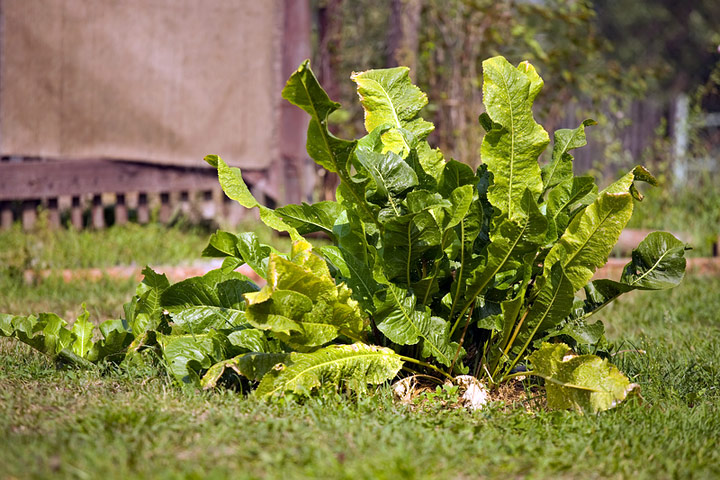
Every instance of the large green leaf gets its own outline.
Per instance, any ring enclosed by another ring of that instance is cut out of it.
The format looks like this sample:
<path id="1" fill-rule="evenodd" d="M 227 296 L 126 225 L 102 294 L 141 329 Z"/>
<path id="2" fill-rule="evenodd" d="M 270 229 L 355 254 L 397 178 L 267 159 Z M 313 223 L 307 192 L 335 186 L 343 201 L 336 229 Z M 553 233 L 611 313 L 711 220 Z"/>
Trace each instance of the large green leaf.
<path id="1" fill-rule="evenodd" d="M 523 197 L 525 190 L 529 189 L 535 199 L 543 192 L 543 185 L 538 158 L 549 142 L 548 133 L 533 119 L 532 104 L 543 83 L 530 63 L 523 62 L 516 69 L 504 57 L 494 57 L 483 62 L 483 99 L 486 110 L 493 123 L 492 129 L 485 135 L 481 148 L 482 161 L 494 176 L 494 182 L 488 193 L 489 202 L 511 218 L 515 216 Z"/>
<path id="2" fill-rule="evenodd" d="M 69 329 L 64 327 L 68 324 L 54 313 L 42 313 L 36 316 L 17 316 L 5 314 L 0 314 L 0 322 L 2 334 L 9 337 L 14 337 L 46 355 L 54 356 L 67 347 L 73 342 L 74 336 Z"/>
<path id="3" fill-rule="evenodd" d="M 73 353 L 79 357 L 86 358 L 93 345 L 93 334 L 95 326 L 89 319 L 89 313 L 83 303 L 82 307 L 83 311 L 78 317 L 73 325 L 72 332 L 75 338 L 71 346 Z"/>
<path id="4" fill-rule="evenodd" d="M 136 289 L 136 293 L 138 297 L 132 313 L 132 317 L 127 318 L 133 333 L 136 337 L 142 335 L 145 331 L 157 329 L 162 320 L 163 311 L 160 300 L 161 294 L 170 284 L 167 278 L 164 274 L 159 274 L 153 271 L 150 267 L 146 266 L 141 273 L 145 276 L 141 283 Z"/>
<path id="5" fill-rule="evenodd" d="M 574 204 L 582 203 L 593 191 L 597 192 L 597 188 L 592 177 L 588 176 L 571 177 L 557 185 L 549 194 L 546 208 L 548 223 L 548 229 L 546 237 L 546 245 L 552 245 L 563 234 L 569 223 Z"/>
<path id="6" fill-rule="evenodd" d="M 208 244 L 202 253 L 202 256 L 207 257 L 219 257 L 238 256 L 236 245 L 238 241 L 238 237 L 234 234 L 226 231 L 218 230 L 210 236 Z"/>
<path id="7" fill-rule="evenodd" d="M 291 355 L 284 353 L 260 353 L 254 352 L 240 355 L 230 359 L 221 361 L 210 367 L 200 381 L 200 384 L 203 389 L 208 389 L 215 388 L 219 380 L 229 371 L 231 371 L 252 381 L 260 381 L 264 375 L 276 365 L 288 361 Z"/>
<path id="8" fill-rule="evenodd" d="M 211 329 L 232 328 L 246 323 L 244 294 L 257 291 L 258 287 L 239 273 L 233 273 L 225 275 L 220 271 L 215 270 L 201 277 L 195 277 L 187 279 L 171 286 L 162 293 L 161 300 L 162 307 L 169 313 L 174 323 L 189 333 L 202 333 Z"/>
<path id="9" fill-rule="evenodd" d="M 99 329 L 103 338 L 94 343 L 87 356 L 88 360 L 92 362 L 97 362 L 103 360 L 112 361 L 118 363 L 123 360 L 129 346 L 132 342 L 134 337 L 126 320 L 118 319 L 109 319 L 99 325 Z"/>
<path id="10" fill-rule="evenodd" d="M 336 276 L 337 279 L 346 283 L 353 292 L 353 298 L 358 302 L 365 312 L 370 313 L 374 312 L 373 296 L 379 287 L 378 282 L 373 278 L 371 266 L 364 263 L 357 257 L 349 254 L 344 250 L 335 246 L 321 247 L 321 251 L 328 262 L 334 266 L 339 272 Z"/>
<path id="11" fill-rule="evenodd" d="M 367 191 L 368 200 L 383 205 L 385 201 L 389 202 L 396 215 L 399 214 L 396 197 L 400 195 L 418 184 L 418 178 L 413 168 L 394 152 L 384 154 L 357 149 L 356 157 L 363 170 L 373 180 Z"/>
<path id="12" fill-rule="evenodd" d="M 451 159 L 446 165 L 438 181 L 438 192 L 447 199 L 456 188 L 466 185 L 474 185 L 477 181 L 476 175 L 468 165 Z"/>
<path id="13" fill-rule="evenodd" d="M 574 355 L 567 345 L 543 343 L 542 347 L 531 355 L 529 359 L 533 366 L 532 373 L 545 379 L 546 384 L 548 408 L 553 410 L 570 409 L 593 412 L 603 411 L 615 406 L 625 399 L 628 393 L 635 388 L 619 370 L 605 359 L 592 355 Z"/>
<path id="14" fill-rule="evenodd" d="M 386 69 L 372 70 L 352 74 L 351 79 L 356 82 L 361 103 L 365 111 L 365 126 L 367 131 L 371 132 L 381 125 L 392 125 L 391 129 L 382 134 L 382 142 L 385 146 L 383 153 L 391 151 L 405 158 L 409 152 L 411 148 L 400 129 L 408 130 L 419 140 L 423 140 L 434 128 L 432 124 L 419 117 L 420 110 L 427 104 L 427 96 L 419 88 L 412 84 L 407 66 Z"/>
<path id="15" fill-rule="evenodd" d="M 454 356 L 458 349 L 458 343 L 450 343 L 449 328 L 449 323 L 441 318 L 432 316 L 428 307 L 419 304 L 415 295 L 411 292 L 390 284 L 390 286 L 376 295 L 376 312 L 374 318 L 377 324 L 377 328 L 390 340 L 399 345 L 415 345 L 422 340 L 422 356 L 427 357 L 433 357 L 443 365 L 450 366 Z"/>
<path id="16" fill-rule="evenodd" d="M 270 253 L 277 253 L 273 247 L 266 245 L 260 243 L 257 235 L 253 232 L 245 232 L 237 234 L 219 230 L 211 236 L 208 245 L 202 253 L 203 256 L 212 257 L 229 257 L 237 259 L 232 270 L 243 263 L 247 263 L 256 273 L 265 278 L 266 274 L 267 264 Z"/>
<path id="17" fill-rule="evenodd" d="M 299 395 L 309 395 L 316 388 L 324 384 L 340 385 L 356 390 L 364 389 L 369 384 L 378 384 L 393 379 L 404 363 L 402 359 L 391 349 L 360 343 L 349 345 L 332 345 L 310 353 L 291 353 L 289 361 L 278 364 L 264 375 L 254 395 L 265 398 L 288 393 Z"/>
<path id="18" fill-rule="evenodd" d="M 327 118 L 329 114 L 338 109 L 341 105 L 331 100 L 319 84 L 309 65 L 309 61 L 305 61 L 290 77 L 282 92 L 283 98 L 307 112 L 311 116 L 307 137 L 307 151 L 312 159 L 327 170 L 344 175 L 348 168 L 349 160 L 357 141 L 348 141 L 337 138 L 327 130 Z"/>
<path id="19" fill-rule="evenodd" d="M 275 212 L 289 225 L 295 227 L 300 234 L 304 235 L 308 233 L 319 232 L 327 233 L 334 240 L 333 226 L 337 218 L 345 209 L 339 203 L 332 201 L 323 201 L 310 205 L 304 202 L 300 205 L 291 204 L 276 209 Z"/>
<path id="20" fill-rule="evenodd" d="M 403 283 L 408 286 L 421 278 L 422 262 L 434 260 L 442 251 L 441 247 L 445 228 L 437 222 L 445 215 L 446 211 L 452 209 L 452 203 L 443 199 L 440 195 L 421 190 L 409 193 L 405 206 L 409 213 L 401 216 L 396 216 L 385 222 L 382 237 L 382 247 L 379 252 L 384 270 L 384 274 L 389 280 Z"/>
<path id="21" fill-rule="evenodd" d="M 276 350 L 274 343 L 269 339 L 265 331 L 253 328 L 249 325 L 245 325 L 229 331 L 223 330 L 234 350 L 238 353 L 258 352 L 263 353 L 270 353 Z"/>
<path id="22" fill-rule="evenodd" d="M 632 251 L 631 262 L 624 268 L 621 281 L 622 282 L 635 288 L 654 290 L 672 288 L 678 285 L 684 276 L 686 264 L 684 254 L 687 246 L 671 234 L 664 232 L 652 232 Z"/>
<path id="23" fill-rule="evenodd" d="M 589 206 L 579 215 L 573 218 L 564 234 L 560 238 L 547 255 L 544 266 L 545 276 L 549 277 L 553 265 L 559 263 L 576 291 L 584 286 L 591 278 L 597 268 L 605 264 L 612 249 L 619 237 L 620 233 L 630 219 L 633 209 L 633 197 L 628 193 L 602 193 L 594 203 Z"/>
<path id="24" fill-rule="evenodd" d="M 587 119 L 581 123 L 581 125 L 574 129 L 561 129 L 556 131 L 554 135 L 554 142 L 551 162 L 542 168 L 542 177 L 544 185 L 544 192 L 563 182 L 573 178 L 573 158 L 569 151 L 586 145 L 585 127 L 598 124 L 593 119 Z"/>
<path id="25" fill-rule="evenodd" d="M 466 287 L 466 302 L 460 313 L 465 313 L 475 298 L 492 286 L 497 274 L 519 268 L 526 264 L 526 257 L 532 257 L 544 239 L 547 223 L 544 216 L 540 212 L 530 191 L 526 190 L 523 201 L 518 209 L 519 214 L 514 220 L 506 219 L 497 219 L 498 225 L 492 233 L 491 243 L 486 248 L 486 262 L 475 268 L 468 274 L 469 278 Z"/>
<path id="26" fill-rule="evenodd" d="M 201 370 L 208 369 L 215 363 L 226 358 L 228 344 L 224 335 L 215 330 L 205 334 L 195 335 L 157 335 L 157 341 L 161 348 L 168 373 L 183 384 L 199 385 L 200 378 L 199 374 Z"/>
<path id="27" fill-rule="evenodd" d="M 289 337 L 293 332 L 301 335 L 304 331 L 299 322 L 304 315 L 312 310 L 313 306 L 311 299 L 300 293 L 292 291 L 277 290 L 262 290 L 256 294 L 248 294 L 247 301 L 246 320 L 257 329 L 270 331 Z M 324 329 L 323 333 L 328 332 Z"/>
<path id="28" fill-rule="evenodd" d="M 365 186 L 363 182 L 354 182 L 351 177 L 350 166 L 351 157 L 355 149 L 357 142 L 344 140 L 336 137 L 327 129 L 327 116 L 341 106 L 331 100 L 319 84 L 309 65 L 309 61 L 305 61 L 289 79 L 282 93 L 283 98 L 307 112 L 311 116 L 307 134 L 307 152 L 314 161 L 329 171 L 338 173 L 341 180 L 339 190 L 348 201 L 350 207 L 359 214 L 364 221 L 373 222 L 374 216 L 372 210 L 365 201 Z"/>
<path id="29" fill-rule="evenodd" d="M 661 290 L 675 287 L 680 283 L 684 276 L 686 264 L 684 253 L 687 247 L 679 240 L 667 232 L 653 232 L 647 236 L 633 252 L 631 260 L 624 268 L 620 282 L 606 279 L 602 279 L 591 282 L 585 287 L 585 298 L 581 304 L 571 315 L 572 320 L 584 320 L 623 294 L 633 290 Z"/>
<path id="30" fill-rule="evenodd" d="M 205 157 L 205 161 L 211 165 L 217 168 L 219 181 L 226 195 L 231 199 L 236 201 L 246 208 L 250 209 L 257 207 L 259 211 L 260 218 L 268 227 L 281 232 L 288 232 L 293 240 L 297 240 L 301 238 L 296 229 L 284 222 L 280 216 L 271 209 L 260 204 L 254 197 L 245 183 L 242 177 L 241 170 L 236 167 L 229 167 L 218 155 L 209 155 Z"/>
<path id="31" fill-rule="evenodd" d="M 351 291 L 343 284 L 336 286 L 325 261 L 313 252 L 309 244 L 305 241 L 294 244 L 290 260 L 271 254 L 268 270 L 268 284 L 259 292 L 246 295 L 248 303 L 247 318 L 250 323 L 257 328 L 274 332 L 281 340 L 305 347 L 314 347 L 328 343 L 342 334 L 356 339 L 362 337 L 365 322 L 357 302 L 350 297 Z"/>

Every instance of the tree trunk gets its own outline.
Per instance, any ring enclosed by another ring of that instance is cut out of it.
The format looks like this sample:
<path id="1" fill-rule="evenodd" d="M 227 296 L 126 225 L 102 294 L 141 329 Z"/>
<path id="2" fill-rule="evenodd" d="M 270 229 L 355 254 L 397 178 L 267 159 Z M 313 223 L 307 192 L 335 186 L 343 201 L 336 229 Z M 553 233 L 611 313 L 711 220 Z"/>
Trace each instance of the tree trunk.
<path id="1" fill-rule="evenodd" d="M 280 201 L 286 203 L 300 203 L 308 194 L 305 181 L 307 156 L 305 149 L 308 120 L 307 115 L 302 110 L 287 102 L 282 102 L 280 111 L 281 139 L 279 147 L 284 172 L 283 177 L 285 188 L 284 197 Z M 309 0 L 284 0 L 284 12 L 282 47 L 282 75 L 286 79 L 295 72 L 300 63 L 311 56 L 310 39 L 310 11 Z"/>
<path id="2" fill-rule="evenodd" d="M 387 42 L 388 66 L 404 65 L 409 67 L 412 75 L 416 73 L 419 31 L 421 20 L 422 0 L 392 0 Z"/>
<path id="3" fill-rule="evenodd" d="M 337 101 L 340 96 L 339 83 L 337 77 L 341 62 L 342 38 L 342 12 L 343 0 L 327 0 L 324 7 L 318 7 L 318 79 L 330 98 Z M 334 200 L 336 191 L 339 181 L 337 174 L 321 169 L 322 179 L 322 190 L 321 195 L 323 200 Z M 330 125 L 330 131 L 334 130 Z"/>

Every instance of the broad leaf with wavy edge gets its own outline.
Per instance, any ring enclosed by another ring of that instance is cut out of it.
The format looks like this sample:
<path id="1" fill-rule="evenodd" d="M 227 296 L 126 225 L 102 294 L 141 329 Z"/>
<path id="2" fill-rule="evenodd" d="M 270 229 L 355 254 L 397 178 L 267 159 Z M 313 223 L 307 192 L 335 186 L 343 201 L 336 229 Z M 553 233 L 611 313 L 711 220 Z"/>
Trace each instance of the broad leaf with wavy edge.
<path id="1" fill-rule="evenodd" d="M 546 384 L 548 408 L 552 410 L 574 409 L 596 413 L 614 407 L 624 400 L 635 387 L 615 366 L 595 355 L 574 355 L 568 346 L 562 343 L 556 344 L 543 343 L 541 348 L 528 357 L 533 366 L 532 373 L 545 379 Z"/>
<path id="2" fill-rule="evenodd" d="M 494 176 L 494 184 L 489 188 L 488 197 L 491 204 L 512 218 L 516 215 L 526 189 L 529 189 L 535 198 L 539 198 L 543 190 L 543 185 L 538 158 L 549 142 L 549 135 L 533 118 L 532 103 L 544 84 L 530 63 L 523 62 L 516 69 L 504 57 L 494 57 L 483 62 L 483 100 L 487 113 L 494 123 L 492 128 L 484 137 L 481 148 L 482 161 Z"/>
<path id="3" fill-rule="evenodd" d="M 296 228 L 299 234 L 304 235 L 315 232 L 322 232 L 326 234 L 334 241 L 333 226 L 336 220 L 345 210 L 343 206 L 333 201 L 322 201 L 311 205 L 304 202 L 300 205 L 292 204 L 277 208 L 275 211 L 287 224 Z"/>
<path id="4" fill-rule="evenodd" d="M 672 288 L 678 285 L 684 277 L 686 265 L 684 253 L 687 248 L 685 244 L 667 232 L 653 232 L 648 235 L 633 252 L 631 261 L 624 267 L 622 276 L 619 282 L 607 279 L 600 279 L 589 283 L 585 288 L 586 297 L 580 306 L 570 315 L 569 320 L 585 320 L 621 295 L 633 290 L 660 290 Z"/>
<path id="5" fill-rule="evenodd" d="M 554 142 L 551 162 L 541 169 L 544 186 L 544 192 L 563 182 L 573 178 L 573 156 L 567 152 L 573 149 L 579 148 L 587 144 L 585 132 L 585 127 L 598 124 L 593 119 L 587 119 L 574 129 L 563 129 L 557 130 L 554 134 Z"/>
<path id="6" fill-rule="evenodd" d="M 246 295 L 248 305 L 246 317 L 251 324 L 257 328 L 271 331 L 283 341 L 296 345 L 307 347 L 314 347 L 326 344 L 342 334 L 357 340 L 362 336 L 365 322 L 357 302 L 350 297 L 351 291 L 343 284 L 336 285 L 324 260 L 313 252 L 309 243 L 302 241 L 294 243 L 290 260 L 271 254 L 268 270 L 268 284 L 259 292 Z"/>
<path id="7" fill-rule="evenodd" d="M 390 284 L 388 288 L 376 294 L 376 312 L 374 318 L 377 323 L 377 328 L 390 340 L 399 345 L 415 345 L 422 340 L 422 356 L 427 357 L 433 357 L 440 363 L 449 367 L 457 350 L 458 344 L 449 342 L 449 323 L 438 317 L 432 317 L 429 308 L 418 303 L 416 296 L 412 292 Z"/>
<path id="8" fill-rule="evenodd" d="M 278 364 L 264 375 L 255 393 L 256 396 L 265 398 L 290 393 L 307 397 L 315 388 L 327 383 L 362 391 L 369 384 L 377 385 L 390 380 L 395 377 L 403 364 L 402 358 L 390 349 L 366 344 L 356 343 L 351 345 L 332 345 L 310 353 L 291 353 L 289 361 Z"/>
<path id="9" fill-rule="evenodd" d="M 260 381 L 264 375 L 276 365 L 288 361 L 290 354 L 286 353 L 265 353 L 253 352 L 240 355 L 230 359 L 221 361 L 210 367 L 200 381 L 200 386 L 204 389 L 211 389 L 216 387 L 219 380 L 229 371 L 231 371 L 252 381 Z"/>
<path id="10" fill-rule="evenodd" d="M 19 316 L 4 314 L 0 314 L 0 334 L 7 337 L 13 337 L 29 345 L 35 349 L 49 356 L 54 356 L 71 344 L 75 338 L 74 334 L 66 328 L 67 324 L 62 318 L 52 313 L 41 313 L 37 315 Z"/>
<path id="11" fill-rule="evenodd" d="M 583 287 L 593 276 L 597 268 L 605 264 L 613 247 L 618 240 L 620 233 L 630 219 L 633 209 L 633 197 L 628 193 L 603 193 L 579 215 L 573 218 L 565 232 L 551 249 L 546 257 L 544 265 L 545 276 L 549 277 L 553 265 L 559 263 L 570 281 L 575 291 Z"/>
<path id="12" fill-rule="evenodd" d="M 409 70 L 406 66 L 379 70 L 371 70 L 352 74 L 351 78 L 357 85 L 358 94 L 365 113 L 365 126 L 367 131 L 371 132 L 381 125 L 391 125 L 392 129 L 382 134 L 382 141 L 384 145 L 383 153 L 391 151 L 405 158 L 410 151 L 411 146 L 402 134 L 401 129 L 409 131 L 419 140 L 423 140 L 434 128 L 432 124 L 419 117 L 419 112 L 427 103 L 427 96 L 417 86 L 413 85 L 409 77 Z"/>
<path id="13" fill-rule="evenodd" d="M 327 117 L 341 105 L 331 100 L 320 85 L 306 60 L 291 76 L 282 92 L 283 98 L 302 109 L 311 116 L 308 128 L 306 149 L 309 155 L 314 161 L 329 171 L 337 173 L 341 180 L 339 190 L 348 201 L 348 205 L 353 207 L 364 221 L 374 222 L 374 215 L 372 210 L 365 201 L 365 184 L 361 182 L 355 182 L 350 171 L 350 161 L 358 141 L 349 141 L 335 137 L 327 128 Z"/>
<path id="14" fill-rule="evenodd" d="M 626 284 L 639 289 L 655 290 L 672 288 L 678 285 L 684 276 L 686 264 L 684 253 L 688 248 L 685 244 L 668 232 L 652 232 L 632 251 L 631 260 L 624 268 L 621 281 Z"/>
<path id="15" fill-rule="evenodd" d="M 109 319 L 99 325 L 99 329 L 103 338 L 95 342 L 87 355 L 87 359 L 94 363 L 104 360 L 115 362 L 119 362 L 123 360 L 129 346 L 134 339 L 134 337 L 126 320 L 120 319 Z"/>
<path id="16" fill-rule="evenodd" d="M 195 335 L 157 335 L 157 341 L 161 348 L 166 368 L 171 375 L 182 384 L 188 384 L 199 385 L 199 370 L 208 369 L 215 363 L 226 358 L 228 347 L 227 339 L 221 332 L 211 331 L 205 334 Z"/>
<path id="17" fill-rule="evenodd" d="M 73 325 L 72 332 L 75 338 L 71 346 L 71 348 L 74 354 L 82 358 L 86 358 L 88 353 L 94 344 L 92 339 L 95 326 L 89 319 L 89 314 L 84 303 L 82 305 L 83 312 L 78 317 Z"/>
<path id="18" fill-rule="evenodd" d="M 226 275 L 219 270 L 214 270 L 201 277 L 193 277 L 172 285 L 163 292 L 161 298 L 162 307 L 168 311 L 174 323 L 189 333 L 202 333 L 212 329 L 227 329 L 240 326 L 246 323 L 244 294 L 258 291 L 258 286 L 236 271 Z"/>
<path id="19" fill-rule="evenodd" d="M 262 205 L 256 200 L 243 180 L 241 170 L 236 167 L 229 167 L 218 155 L 207 155 L 204 160 L 209 164 L 217 168 L 219 181 L 225 194 L 231 199 L 236 201 L 246 208 L 250 209 L 257 207 L 259 211 L 260 218 L 268 227 L 281 232 L 287 232 L 293 240 L 297 240 L 301 238 L 296 229 L 284 222 L 280 216 L 271 209 Z"/>

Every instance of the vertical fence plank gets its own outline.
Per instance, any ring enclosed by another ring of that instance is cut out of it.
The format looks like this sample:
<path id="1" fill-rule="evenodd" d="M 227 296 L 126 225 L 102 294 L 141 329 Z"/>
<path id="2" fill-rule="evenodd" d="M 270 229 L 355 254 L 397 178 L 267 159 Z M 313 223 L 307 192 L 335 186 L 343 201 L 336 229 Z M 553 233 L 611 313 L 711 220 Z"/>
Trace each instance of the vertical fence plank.
<path id="1" fill-rule="evenodd" d="M 171 218 L 172 210 L 170 200 L 170 192 L 160 192 L 160 208 L 158 214 L 158 219 L 160 223 L 165 224 L 169 223 Z"/>
<path id="2" fill-rule="evenodd" d="M 128 213 L 125 194 L 123 193 L 116 193 L 115 196 L 116 197 L 114 209 L 115 219 L 115 225 L 123 225 L 127 224 L 128 220 Z"/>
<path id="3" fill-rule="evenodd" d="M 144 192 L 140 192 L 138 195 L 137 218 L 139 224 L 145 224 L 149 223 L 150 217 L 149 207 L 148 202 L 148 194 Z"/>
<path id="4" fill-rule="evenodd" d="M 190 216 L 191 210 L 190 199 L 190 195 L 188 191 L 181 191 L 179 195 L 179 208 L 182 215 L 187 218 Z"/>
<path id="5" fill-rule="evenodd" d="M 91 219 L 92 228 L 101 229 L 105 228 L 104 207 L 102 201 L 102 194 L 95 194 L 92 198 Z"/>
<path id="6" fill-rule="evenodd" d="M 10 229 L 14 221 L 13 216 L 12 206 L 10 201 L 0 201 L 0 229 Z"/>
<path id="7" fill-rule="evenodd" d="M 72 226 L 78 230 L 83 229 L 83 213 L 81 205 L 81 201 L 79 196 L 73 196 L 71 199 L 71 222 Z"/>
<path id="8" fill-rule="evenodd" d="M 48 224 L 50 228 L 55 229 L 59 228 L 61 224 L 60 219 L 60 211 L 57 197 L 52 197 L 48 199 L 47 207 L 48 209 Z"/>
<path id="9" fill-rule="evenodd" d="M 37 209 L 40 204 L 40 200 L 26 200 L 22 202 L 22 221 L 23 229 L 28 230 L 33 229 L 36 223 L 37 219 Z"/>

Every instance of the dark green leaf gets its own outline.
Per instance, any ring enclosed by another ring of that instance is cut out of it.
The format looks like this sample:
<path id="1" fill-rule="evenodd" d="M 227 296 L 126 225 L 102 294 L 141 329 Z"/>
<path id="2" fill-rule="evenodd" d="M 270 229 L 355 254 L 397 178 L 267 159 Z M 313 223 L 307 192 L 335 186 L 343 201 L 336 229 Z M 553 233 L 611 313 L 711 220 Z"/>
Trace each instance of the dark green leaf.
<path id="1" fill-rule="evenodd" d="M 494 177 L 494 182 L 489 191 L 488 196 L 489 202 L 510 218 L 515 217 L 525 191 L 529 189 L 534 199 L 538 198 L 543 190 L 543 186 L 538 158 L 549 142 L 548 134 L 533 118 L 532 103 L 542 87 L 543 83 L 533 67 L 527 62 L 523 62 L 516 69 L 504 57 L 494 57 L 483 62 L 483 101 L 487 112 L 494 124 L 492 129 L 485 135 L 481 149 L 482 160 Z"/>
<path id="2" fill-rule="evenodd" d="M 379 384 L 394 378 L 404 363 L 402 359 L 391 349 L 359 343 L 351 345 L 332 345 L 310 353 L 291 353 L 289 361 L 276 365 L 264 375 L 255 395 L 265 398 L 290 392 L 300 395 L 309 395 L 316 388 L 324 384 L 342 385 L 355 390 L 365 389 L 368 384 Z"/>
<path id="3" fill-rule="evenodd" d="M 569 151 L 586 145 L 585 127 L 598 124 L 593 119 L 586 119 L 581 125 L 574 129 L 561 129 L 556 131 L 554 135 L 554 142 L 551 162 L 542 168 L 542 177 L 545 191 L 549 190 L 562 182 L 565 182 L 573 178 L 573 158 Z"/>

